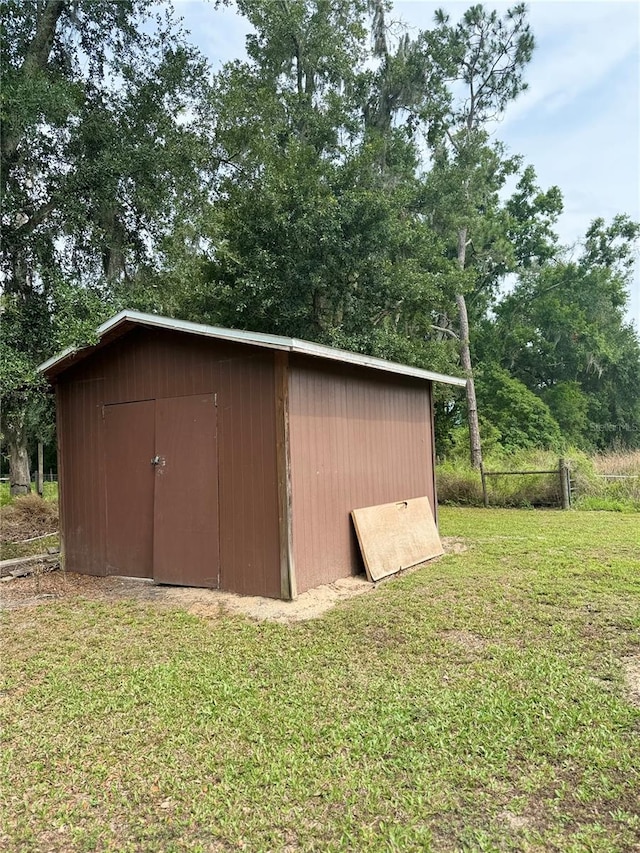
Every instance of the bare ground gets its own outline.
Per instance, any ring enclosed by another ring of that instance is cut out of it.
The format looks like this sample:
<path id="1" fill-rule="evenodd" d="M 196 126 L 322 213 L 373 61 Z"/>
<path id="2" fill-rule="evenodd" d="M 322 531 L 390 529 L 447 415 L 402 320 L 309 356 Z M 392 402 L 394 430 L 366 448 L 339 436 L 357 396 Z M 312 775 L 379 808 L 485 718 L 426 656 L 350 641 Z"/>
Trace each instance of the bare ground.
<path id="1" fill-rule="evenodd" d="M 217 590 L 159 585 L 150 580 L 118 577 L 99 577 L 59 571 L 41 572 L 36 566 L 33 576 L 0 581 L 0 609 L 8 610 L 43 605 L 62 600 L 68 601 L 77 598 L 99 601 L 133 600 L 152 604 L 161 609 L 184 609 L 193 614 L 206 618 L 217 618 L 222 612 L 238 613 L 259 621 L 272 621 L 286 624 L 317 618 L 333 608 L 338 602 L 363 594 L 374 592 L 377 585 L 369 582 L 364 575 L 345 578 L 300 594 L 295 600 L 290 602 L 255 596 L 242 596 Z M 442 538 L 445 553 L 460 553 L 468 548 L 460 538 Z M 393 582 L 393 577 L 382 582 Z M 405 572 L 415 571 L 417 566 Z"/>
<path id="2" fill-rule="evenodd" d="M 625 657 L 622 661 L 624 671 L 628 697 L 630 702 L 635 706 L 640 707 L 640 655 L 636 655 Z"/>

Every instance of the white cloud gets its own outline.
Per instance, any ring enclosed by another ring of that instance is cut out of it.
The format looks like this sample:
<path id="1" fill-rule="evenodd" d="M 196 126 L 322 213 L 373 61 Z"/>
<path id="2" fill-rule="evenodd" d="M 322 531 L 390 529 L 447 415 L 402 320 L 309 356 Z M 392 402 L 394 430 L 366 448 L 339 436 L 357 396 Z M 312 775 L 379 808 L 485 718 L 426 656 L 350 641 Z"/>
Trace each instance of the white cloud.
<path id="1" fill-rule="evenodd" d="M 566 208 L 558 224 L 561 241 L 571 244 L 583 236 L 591 220 L 601 216 L 607 220 L 619 213 L 626 213 L 640 221 L 640 6 L 635 2 L 564 2 L 536 0 L 529 4 L 529 17 L 538 47 L 525 74 L 530 88 L 509 108 L 503 121 L 493 127 L 495 136 L 505 142 L 513 153 L 519 153 L 535 167 L 541 186 L 558 185 L 563 193 Z M 441 4 L 455 21 L 472 3 L 466 2 L 400 2 L 393 7 L 409 25 L 422 28 L 431 26 L 435 9 Z M 640 270 L 637 266 L 631 289 L 630 317 L 640 327 Z M 503 12 L 512 3 L 486 4 Z"/>
<path id="2" fill-rule="evenodd" d="M 216 6 L 206 0 L 173 0 L 178 13 L 184 20 L 185 25 L 190 32 L 192 40 L 210 61 L 214 71 L 218 71 L 224 63 L 236 59 L 246 59 L 245 38 L 251 28 L 247 21 L 238 14 L 234 6 Z"/>
<path id="3" fill-rule="evenodd" d="M 530 18 L 533 31 L 537 34 L 538 48 L 526 73 L 529 88 L 509 109 L 505 117 L 505 126 L 533 112 L 539 117 L 541 109 L 551 118 L 587 91 L 599 85 L 624 59 L 638 52 L 638 10 L 626 4 L 621 4 L 624 14 L 620 14 L 620 3 L 557 3 L 558 8 L 563 10 L 561 21 L 557 20 L 556 4 L 537 3 L 532 6 Z"/>

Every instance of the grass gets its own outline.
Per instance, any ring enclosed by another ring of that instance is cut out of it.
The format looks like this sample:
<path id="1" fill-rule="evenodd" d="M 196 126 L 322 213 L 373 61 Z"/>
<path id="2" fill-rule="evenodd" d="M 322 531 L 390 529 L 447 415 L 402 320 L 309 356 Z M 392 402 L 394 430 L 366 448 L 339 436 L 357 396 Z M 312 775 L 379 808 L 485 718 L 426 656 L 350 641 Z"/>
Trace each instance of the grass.
<path id="1" fill-rule="evenodd" d="M 43 484 L 43 496 L 45 500 L 58 500 L 58 483 L 46 481 Z M 0 482 L 0 507 L 13 503 L 10 494 L 9 482 Z M 36 494 L 36 484 L 31 482 L 32 494 Z"/>
<path id="2" fill-rule="evenodd" d="M 436 561 L 341 606 L 322 619 L 289 627 L 225 615 L 208 621 L 179 611 L 165 613 L 134 602 L 103 604 L 78 600 L 5 613 L 3 629 L 2 756 L 3 849 L 10 851 L 563 851 L 629 851 L 640 846 L 639 712 L 626 693 L 623 663 L 640 654 L 640 598 L 638 518 L 620 514 L 443 508 L 441 532 L 466 538 L 470 550 Z"/>
<path id="3" fill-rule="evenodd" d="M 640 450 L 634 451 L 614 451 L 597 455 L 593 457 L 593 461 L 596 472 L 600 474 L 621 475 L 631 475 L 640 476 Z"/>
<path id="4" fill-rule="evenodd" d="M 621 512 L 640 512 L 640 451 L 613 452 L 590 457 L 576 449 L 566 452 L 565 457 L 570 467 L 574 504 L 579 510 L 603 510 Z M 560 488 L 558 474 L 524 475 L 487 478 L 489 505 L 508 507 L 559 506 L 561 502 Z M 442 462 L 437 468 L 438 498 L 441 503 L 453 505 L 482 506 L 483 500 L 480 472 L 471 468 L 467 460 L 454 459 Z M 558 470 L 558 455 L 548 451 L 524 451 L 510 455 L 500 454 L 488 457 L 485 461 L 486 471 L 505 471 Z"/>

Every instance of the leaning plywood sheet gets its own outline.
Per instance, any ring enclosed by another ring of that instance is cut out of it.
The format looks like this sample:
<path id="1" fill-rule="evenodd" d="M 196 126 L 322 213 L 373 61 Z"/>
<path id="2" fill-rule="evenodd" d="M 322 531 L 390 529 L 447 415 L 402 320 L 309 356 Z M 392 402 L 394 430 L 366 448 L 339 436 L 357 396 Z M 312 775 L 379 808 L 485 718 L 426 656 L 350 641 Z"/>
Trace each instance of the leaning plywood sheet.
<path id="1" fill-rule="evenodd" d="M 444 553 L 428 498 L 424 497 L 405 501 L 352 510 L 353 520 L 369 580 L 377 581 L 398 571 Z"/>

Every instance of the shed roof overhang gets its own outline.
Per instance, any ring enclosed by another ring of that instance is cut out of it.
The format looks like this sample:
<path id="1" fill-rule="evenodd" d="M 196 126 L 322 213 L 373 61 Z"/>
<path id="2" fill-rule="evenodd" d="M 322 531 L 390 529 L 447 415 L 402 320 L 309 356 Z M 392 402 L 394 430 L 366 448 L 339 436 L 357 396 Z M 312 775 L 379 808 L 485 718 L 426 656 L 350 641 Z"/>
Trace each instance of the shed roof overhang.
<path id="1" fill-rule="evenodd" d="M 183 321 L 146 313 L 124 310 L 103 323 L 97 330 L 97 343 L 81 348 L 68 348 L 41 364 L 37 369 L 53 382 L 58 376 L 90 355 L 137 326 L 158 328 L 270 349 L 284 351 L 382 371 L 462 387 L 466 385 L 466 379 L 446 375 L 369 356 L 342 350 L 298 339 L 240 330 L 236 330 Z"/>

